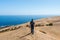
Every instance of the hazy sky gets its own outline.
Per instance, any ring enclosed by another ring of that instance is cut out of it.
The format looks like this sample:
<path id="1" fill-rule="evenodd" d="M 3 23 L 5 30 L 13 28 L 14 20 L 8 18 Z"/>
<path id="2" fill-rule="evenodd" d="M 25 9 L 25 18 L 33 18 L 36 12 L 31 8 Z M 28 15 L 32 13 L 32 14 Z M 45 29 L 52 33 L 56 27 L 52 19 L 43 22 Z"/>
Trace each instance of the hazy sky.
<path id="1" fill-rule="evenodd" d="M 60 0 L 0 0 L 0 15 L 60 15 Z"/>

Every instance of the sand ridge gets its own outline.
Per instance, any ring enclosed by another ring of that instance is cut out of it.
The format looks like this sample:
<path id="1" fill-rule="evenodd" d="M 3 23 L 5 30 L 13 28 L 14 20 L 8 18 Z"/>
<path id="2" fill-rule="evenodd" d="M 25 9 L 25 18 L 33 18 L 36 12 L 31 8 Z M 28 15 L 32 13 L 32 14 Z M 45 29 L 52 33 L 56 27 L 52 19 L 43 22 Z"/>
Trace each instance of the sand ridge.
<path id="1" fill-rule="evenodd" d="M 60 31 L 59 30 L 60 30 L 60 27 L 59 28 L 60 24 L 59 23 L 60 22 L 60 17 L 59 16 L 58 17 L 51 17 L 52 18 L 40 19 L 40 20 L 35 20 L 35 23 L 37 23 L 35 24 L 36 25 L 36 24 L 41 24 L 41 25 L 37 25 L 37 26 L 35 26 L 35 29 L 34 30 L 35 32 L 34 32 L 34 35 L 33 35 L 30 33 L 30 27 L 25 25 L 29 25 L 29 22 L 28 23 L 22 24 L 21 25 L 17 25 L 13 27 L 13 26 L 9 27 L 0 30 L 0 40 L 60 40 Z M 53 26 L 46 26 L 47 23 L 53 23 Z M 9 31 L 7 31 L 8 29 Z M 43 24 L 43 25 L 42 24 Z M 2 32 L 3 31 L 3 32 Z"/>

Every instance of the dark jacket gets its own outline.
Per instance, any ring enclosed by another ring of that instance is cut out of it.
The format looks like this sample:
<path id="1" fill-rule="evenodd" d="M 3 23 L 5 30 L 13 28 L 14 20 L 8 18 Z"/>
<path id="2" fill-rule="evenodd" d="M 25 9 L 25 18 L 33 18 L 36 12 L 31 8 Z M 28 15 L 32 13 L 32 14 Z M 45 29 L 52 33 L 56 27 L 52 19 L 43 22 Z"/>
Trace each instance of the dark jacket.
<path id="1" fill-rule="evenodd" d="M 34 29 L 34 24 L 35 24 L 32 20 L 30 23 L 31 29 Z"/>

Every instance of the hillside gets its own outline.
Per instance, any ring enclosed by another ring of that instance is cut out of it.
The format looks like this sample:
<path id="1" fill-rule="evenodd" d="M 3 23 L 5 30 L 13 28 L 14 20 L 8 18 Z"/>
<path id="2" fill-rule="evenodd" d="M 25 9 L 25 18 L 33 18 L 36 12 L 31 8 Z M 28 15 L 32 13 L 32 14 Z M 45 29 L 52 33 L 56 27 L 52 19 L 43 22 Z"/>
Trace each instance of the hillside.
<path id="1" fill-rule="evenodd" d="M 24 24 L 14 26 L 13 28 L 13 26 L 5 28 L 0 30 L 0 40 L 60 40 L 60 16 L 57 16 L 57 17 L 43 18 L 44 19 L 35 20 L 35 30 L 34 28 L 35 31 L 33 36 L 30 32 L 29 22 Z M 50 26 L 45 25 L 51 23 L 54 25 Z"/>

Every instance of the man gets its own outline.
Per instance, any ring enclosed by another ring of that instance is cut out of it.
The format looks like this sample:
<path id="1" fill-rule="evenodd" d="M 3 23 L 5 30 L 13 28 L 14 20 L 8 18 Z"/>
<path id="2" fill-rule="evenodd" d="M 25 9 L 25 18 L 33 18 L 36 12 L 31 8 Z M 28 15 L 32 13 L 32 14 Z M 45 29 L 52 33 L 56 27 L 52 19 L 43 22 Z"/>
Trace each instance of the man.
<path id="1" fill-rule="evenodd" d="M 34 24 L 35 24 L 33 20 L 33 18 L 30 23 L 31 31 L 32 34 L 34 34 Z"/>

